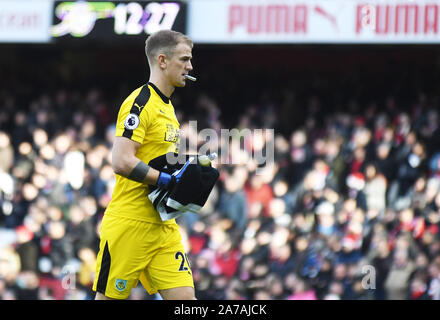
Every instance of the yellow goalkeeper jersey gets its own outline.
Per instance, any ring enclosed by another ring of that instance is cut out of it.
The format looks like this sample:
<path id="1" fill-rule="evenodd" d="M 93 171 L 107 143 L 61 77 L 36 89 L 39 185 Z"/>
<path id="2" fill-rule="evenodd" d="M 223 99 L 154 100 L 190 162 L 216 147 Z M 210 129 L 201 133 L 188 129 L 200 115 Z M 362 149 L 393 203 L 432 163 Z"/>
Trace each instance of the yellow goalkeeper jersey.
<path id="1" fill-rule="evenodd" d="M 150 160 L 169 152 L 178 152 L 180 125 L 176 117 L 172 102 L 151 82 L 135 90 L 125 99 L 120 108 L 117 119 L 115 136 L 128 138 L 141 144 L 135 156 L 147 164 Z M 121 216 L 149 222 L 169 224 L 175 223 L 174 219 L 163 222 L 148 197 L 149 189 L 147 184 L 134 181 L 116 174 L 116 183 L 113 192 L 112 199 L 107 208 L 105 213 L 115 216 Z"/>

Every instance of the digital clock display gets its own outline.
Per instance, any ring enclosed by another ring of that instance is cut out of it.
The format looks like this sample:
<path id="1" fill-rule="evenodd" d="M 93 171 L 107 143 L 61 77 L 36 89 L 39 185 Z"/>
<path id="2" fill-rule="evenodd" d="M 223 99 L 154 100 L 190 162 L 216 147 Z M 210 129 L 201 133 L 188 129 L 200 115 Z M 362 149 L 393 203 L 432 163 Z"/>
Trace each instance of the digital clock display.
<path id="1" fill-rule="evenodd" d="M 54 23 L 51 29 L 52 37 L 57 38 L 69 37 L 72 38 L 104 38 L 111 39 L 125 37 L 144 36 L 163 29 L 171 29 L 185 33 L 185 6 L 183 2 L 128 1 L 75 1 L 71 2 L 57 1 L 54 6 Z"/>

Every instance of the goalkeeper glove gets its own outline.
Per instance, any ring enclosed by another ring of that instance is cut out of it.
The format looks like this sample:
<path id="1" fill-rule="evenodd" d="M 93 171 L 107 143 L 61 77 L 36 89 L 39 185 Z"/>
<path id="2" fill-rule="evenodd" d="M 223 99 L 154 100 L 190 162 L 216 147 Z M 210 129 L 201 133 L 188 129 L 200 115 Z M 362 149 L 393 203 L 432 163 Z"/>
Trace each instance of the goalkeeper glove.
<path id="1" fill-rule="evenodd" d="M 185 170 L 186 170 L 192 159 L 189 159 L 182 168 L 176 171 L 171 175 L 165 172 L 160 172 L 157 182 L 157 186 L 164 189 L 171 190 L 173 190 L 172 189 L 176 183 L 178 183 Z"/>

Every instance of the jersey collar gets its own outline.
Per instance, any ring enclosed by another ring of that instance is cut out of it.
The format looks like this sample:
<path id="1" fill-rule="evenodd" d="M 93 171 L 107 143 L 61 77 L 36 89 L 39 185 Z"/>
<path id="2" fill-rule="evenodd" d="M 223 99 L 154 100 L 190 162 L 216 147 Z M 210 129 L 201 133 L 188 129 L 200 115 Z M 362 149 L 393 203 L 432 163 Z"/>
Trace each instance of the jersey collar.
<path id="1" fill-rule="evenodd" d="M 148 81 L 148 85 L 149 85 L 153 88 L 163 101 L 164 103 L 168 104 L 170 100 L 170 99 L 161 92 L 153 83 L 149 82 Z"/>

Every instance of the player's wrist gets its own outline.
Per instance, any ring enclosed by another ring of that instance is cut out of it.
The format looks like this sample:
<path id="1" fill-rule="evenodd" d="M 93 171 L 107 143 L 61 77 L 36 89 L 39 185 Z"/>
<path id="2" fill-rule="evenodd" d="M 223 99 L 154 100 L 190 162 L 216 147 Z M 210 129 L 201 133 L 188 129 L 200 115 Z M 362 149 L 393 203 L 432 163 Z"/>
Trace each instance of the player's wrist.
<path id="1" fill-rule="evenodd" d="M 177 171 L 176 171 L 171 175 L 165 172 L 160 171 L 156 184 L 158 187 L 170 190 L 178 183 L 182 176 L 192 160 L 188 160 L 184 165 L 182 168 Z"/>
<path id="2" fill-rule="evenodd" d="M 126 177 L 131 180 L 138 182 L 143 183 L 147 177 L 150 169 L 150 167 L 142 161 L 138 161 L 136 165 Z"/>
<path id="3" fill-rule="evenodd" d="M 168 188 L 170 185 L 172 180 L 172 176 L 169 174 L 165 172 L 160 172 L 156 183 L 158 187 L 168 189 Z"/>

